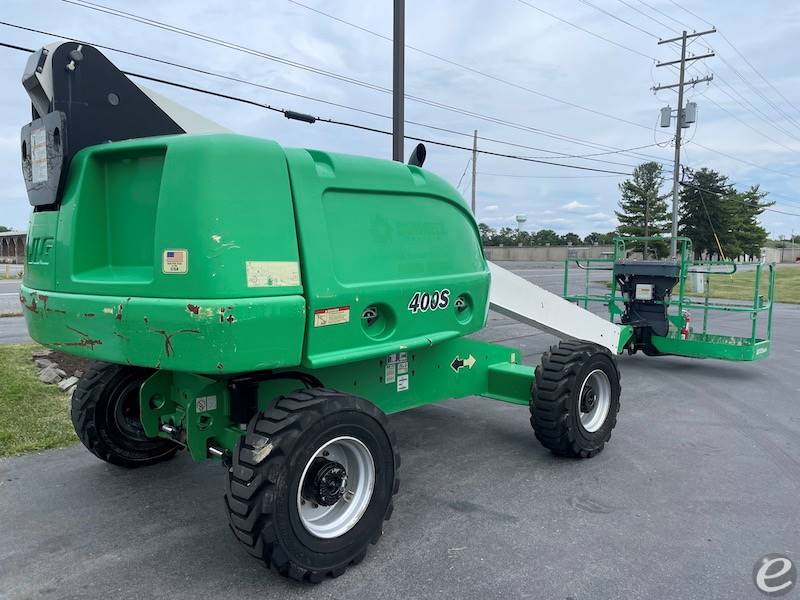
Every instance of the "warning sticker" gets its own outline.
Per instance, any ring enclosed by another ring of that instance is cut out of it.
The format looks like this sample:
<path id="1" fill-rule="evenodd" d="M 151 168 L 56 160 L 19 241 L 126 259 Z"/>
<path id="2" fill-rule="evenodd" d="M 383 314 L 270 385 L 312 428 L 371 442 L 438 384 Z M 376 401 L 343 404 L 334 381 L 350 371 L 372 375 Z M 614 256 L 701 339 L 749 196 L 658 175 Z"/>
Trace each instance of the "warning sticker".
<path id="1" fill-rule="evenodd" d="M 39 128 L 31 132 L 31 155 L 32 177 L 32 183 L 39 183 L 47 181 L 47 139 L 45 129 Z"/>
<path id="2" fill-rule="evenodd" d="M 408 362 L 399 362 L 397 365 L 397 370 L 398 374 L 404 374 L 408 372 Z"/>
<path id="3" fill-rule="evenodd" d="M 211 411 L 215 410 L 217 407 L 217 397 L 214 395 L 211 396 L 199 397 L 196 400 L 196 412 L 199 413 Z"/>
<path id="4" fill-rule="evenodd" d="M 386 384 L 394 383 L 396 378 L 396 364 L 385 364 L 385 375 L 384 379 Z"/>
<path id="5" fill-rule="evenodd" d="M 252 288 L 279 287 L 291 287 L 300 285 L 299 263 L 295 261 L 246 261 L 246 267 L 247 287 Z"/>
<path id="6" fill-rule="evenodd" d="M 409 378 L 408 373 L 404 375 L 399 375 L 397 378 L 397 392 L 406 391 L 409 387 Z"/>
<path id="7" fill-rule="evenodd" d="M 184 274 L 188 272 L 188 251 L 184 249 L 167 249 L 163 251 L 162 268 L 162 272 L 165 274 Z"/>
<path id="8" fill-rule="evenodd" d="M 350 306 L 342 306 L 344 307 L 339 307 L 315 310 L 314 315 L 314 327 L 321 327 L 346 323 L 350 321 Z"/>
<path id="9" fill-rule="evenodd" d="M 407 352 L 401 352 L 399 353 L 392 353 L 387 356 L 387 363 L 391 364 L 394 363 L 408 363 L 408 356 Z"/>

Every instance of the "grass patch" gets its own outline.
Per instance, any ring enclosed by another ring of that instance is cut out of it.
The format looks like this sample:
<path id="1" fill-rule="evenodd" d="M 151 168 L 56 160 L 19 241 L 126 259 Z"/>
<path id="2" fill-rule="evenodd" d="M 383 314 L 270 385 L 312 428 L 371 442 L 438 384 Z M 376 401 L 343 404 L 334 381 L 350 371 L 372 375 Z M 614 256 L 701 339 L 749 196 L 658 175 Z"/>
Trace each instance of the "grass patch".
<path id="1" fill-rule="evenodd" d="M 752 302 L 753 298 L 755 278 L 755 271 L 742 271 L 731 276 L 725 275 L 711 275 L 710 280 L 710 297 L 716 299 L 744 300 Z M 776 266 L 775 285 L 775 302 L 800 304 L 800 266 L 786 265 Z M 768 270 L 763 268 L 760 289 L 760 294 L 766 297 L 768 290 Z"/>
<path id="2" fill-rule="evenodd" d="M 34 344 L 0 346 L 0 457 L 7 457 L 29 452 L 65 446 L 77 441 L 69 416 L 69 400 L 67 395 L 59 390 L 57 386 L 43 384 L 38 379 L 38 372 L 31 358 L 31 352 L 38 347 Z"/>

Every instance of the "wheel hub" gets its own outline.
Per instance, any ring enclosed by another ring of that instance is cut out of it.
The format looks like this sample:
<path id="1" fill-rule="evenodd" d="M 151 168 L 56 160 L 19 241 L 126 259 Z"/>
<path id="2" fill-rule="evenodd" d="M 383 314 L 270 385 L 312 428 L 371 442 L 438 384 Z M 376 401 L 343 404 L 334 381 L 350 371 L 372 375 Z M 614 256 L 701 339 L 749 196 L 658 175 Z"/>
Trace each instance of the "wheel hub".
<path id="1" fill-rule="evenodd" d="M 587 387 L 585 391 L 581 400 L 581 412 L 587 413 L 594 409 L 597 402 L 597 395 L 591 387 Z"/>
<path id="2" fill-rule="evenodd" d="M 347 472 L 342 464 L 322 457 L 316 457 L 312 463 L 304 481 L 302 496 L 306 500 L 322 506 L 331 506 L 337 503 L 345 494 L 347 483 Z"/>

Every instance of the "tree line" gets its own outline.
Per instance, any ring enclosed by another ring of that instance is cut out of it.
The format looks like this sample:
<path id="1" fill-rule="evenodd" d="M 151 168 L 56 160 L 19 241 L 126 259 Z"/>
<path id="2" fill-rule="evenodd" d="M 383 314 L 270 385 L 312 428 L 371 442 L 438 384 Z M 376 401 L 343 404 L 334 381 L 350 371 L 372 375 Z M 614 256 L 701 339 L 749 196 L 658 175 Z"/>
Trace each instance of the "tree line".
<path id="1" fill-rule="evenodd" d="M 534 232 L 530 232 L 509 227 L 502 227 L 497 231 L 484 223 L 480 223 L 479 227 L 482 243 L 486 246 L 515 246 L 521 244 L 525 246 L 556 246 L 577 245 L 612 244 L 616 233 L 614 230 L 606 233 L 593 232 L 584 237 L 572 232 L 561 235 L 550 229 L 544 229 Z"/>
<path id="2" fill-rule="evenodd" d="M 696 171 L 686 170 L 679 192 L 679 213 L 678 234 L 692 239 L 695 257 L 725 258 L 758 257 L 768 238 L 766 230 L 760 225 L 759 216 L 775 202 L 765 200 L 767 193 L 760 190 L 758 184 L 739 191 L 723 174 L 711 169 L 703 168 Z M 665 188 L 665 179 L 660 163 L 648 162 L 635 167 L 632 177 L 619 184 L 619 210 L 615 211 L 619 224 L 616 230 L 605 233 L 594 232 L 583 238 L 574 233 L 559 235 L 554 230 L 544 229 L 536 232 L 518 231 L 510 227 L 504 227 L 497 231 L 482 222 L 479 226 L 482 240 L 485 245 L 576 245 L 611 244 L 615 236 L 650 236 L 669 237 L 671 230 L 671 213 L 667 202 L 672 196 Z M 668 255 L 669 242 L 657 240 L 653 242 L 628 244 L 628 248 L 659 258 Z"/>

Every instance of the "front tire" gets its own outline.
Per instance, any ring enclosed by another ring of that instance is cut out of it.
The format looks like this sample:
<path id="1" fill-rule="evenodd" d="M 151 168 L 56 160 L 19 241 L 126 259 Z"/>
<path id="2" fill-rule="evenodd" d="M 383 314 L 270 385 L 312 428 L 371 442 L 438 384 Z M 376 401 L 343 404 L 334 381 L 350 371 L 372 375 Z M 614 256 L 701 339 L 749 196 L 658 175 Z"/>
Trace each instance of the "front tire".
<path id="1" fill-rule="evenodd" d="M 315 388 L 296 392 L 279 398 L 271 407 L 253 418 L 233 451 L 225 498 L 231 529 L 249 552 L 282 575 L 298 580 L 316 583 L 328 576 L 337 577 L 349 566 L 362 561 L 370 543 L 376 543 L 382 533 L 383 522 L 392 515 L 392 498 L 400 486 L 395 472 L 399 466 L 394 436 L 383 413 L 366 400 L 331 390 Z"/>
<path id="2" fill-rule="evenodd" d="M 142 384 L 152 372 L 146 369 L 107 363 L 93 363 L 79 380 L 72 398 L 71 417 L 74 428 L 80 440 L 95 456 L 109 463 L 129 468 L 149 465 L 172 458 L 180 447 L 167 439 L 147 437 L 140 421 L 139 392 Z"/>
<path id="3" fill-rule="evenodd" d="M 608 441 L 615 424 L 620 405 L 620 393 L 619 372 L 611 353 L 606 349 L 591 343 L 576 341 L 563 341 L 543 354 L 541 364 L 536 368 L 530 403 L 531 423 L 537 438 L 543 445 L 557 455 L 579 458 L 590 458 L 601 452 Z"/>

